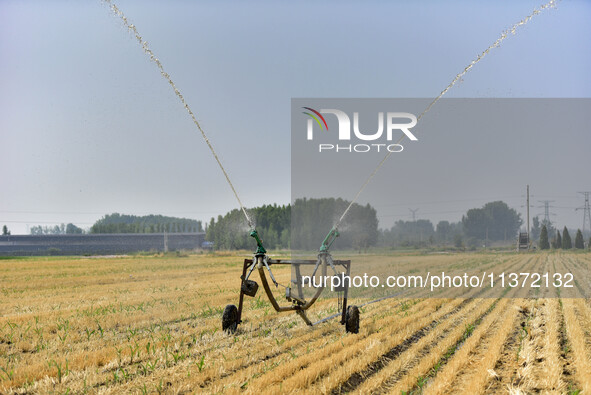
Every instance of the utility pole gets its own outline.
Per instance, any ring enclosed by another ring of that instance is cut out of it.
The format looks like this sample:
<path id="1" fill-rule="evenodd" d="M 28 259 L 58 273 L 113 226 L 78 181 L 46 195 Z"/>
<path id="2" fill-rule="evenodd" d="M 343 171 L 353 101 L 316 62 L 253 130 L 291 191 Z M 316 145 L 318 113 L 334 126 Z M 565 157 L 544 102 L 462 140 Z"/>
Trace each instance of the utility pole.
<path id="1" fill-rule="evenodd" d="M 408 210 L 412 212 L 412 221 L 415 222 L 416 222 L 416 213 L 419 209 L 418 208 L 413 210 L 413 209 L 408 208 L 410 209 Z"/>
<path id="2" fill-rule="evenodd" d="M 416 213 L 419 209 L 420 208 L 414 209 L 410 209 L 409 207 L 409 211 L 411 211 L 412 215 L 412 221 L 415 225 L 413 226 L 414 230 L 413 232 L 416 232 Z M 420 229 L 420 237 L 419 239 L 421 243 L 422 241 L 422 229 Z"/>
<path id="3" fill-rule="evenodd" d="M 577 192 L 584 196 L 584 205 L 581 207 L 575 209 L 576 211 L 581 210 L 583 210 L 583 227 L 582 232 L 584 236 L 585 234 L 587 220 L 589 223 L 589 228 L 591 231 L 591 209 L 589 199 L 591 192 L 587 191 L 583 192 Z"/>
<path id="4" fill-rule="evenodd" d="M 529 211 L 530 207 L 529 185 L 527 185 L 527 229 L 528 251 L 530 248 L 530 215 Z"/>

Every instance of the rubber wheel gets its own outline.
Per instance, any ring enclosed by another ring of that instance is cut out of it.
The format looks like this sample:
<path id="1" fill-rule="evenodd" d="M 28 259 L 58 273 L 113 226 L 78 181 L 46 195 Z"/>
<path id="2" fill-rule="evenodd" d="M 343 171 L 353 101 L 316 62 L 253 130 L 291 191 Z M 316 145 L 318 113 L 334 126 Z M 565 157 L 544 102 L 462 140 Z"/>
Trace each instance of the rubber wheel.
<path id="1" fill-rule="evenodd" d="M 227 305 L 224 310 L 222 318 L 222 327 L 223 331 L 230 333 L 234 333 L 237 329 L 238 323 L 238 308 L 234 305 Z"/>
<path id="2" fill-rule="evenodd" d="M 359 331 L 360 314 L 359 310 L 357 306 L 348 306 L 346 316 L 345 328 L 347 333 L 353 333 L 357 334 Z"/>

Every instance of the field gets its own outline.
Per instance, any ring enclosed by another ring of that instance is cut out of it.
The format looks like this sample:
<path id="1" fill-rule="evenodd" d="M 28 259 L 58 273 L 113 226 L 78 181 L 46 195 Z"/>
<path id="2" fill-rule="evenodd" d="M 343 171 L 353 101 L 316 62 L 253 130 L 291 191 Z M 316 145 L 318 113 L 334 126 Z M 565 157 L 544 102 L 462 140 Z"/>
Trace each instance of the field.
<path id="1" fill-rule="evenodd" d="M 309 328 L 293 313 L 275 313 L 261 289 L 255 298 L 247 298 L 242 324 L 234 335 L 220 331 L 222 310 L 228 303 L 237 304 L 241 265 L 246 254 L 214 254 L 91 258 L 42 257 L 0 260 L 0 393 L 292 393 L 418 393 L 435 394 L 458 393 L 591 393 L 591 298 L 565 299 L 556 289 L 540 290 L 523 298 L 501 298 L 469 293 L 456 298 L 427 298 L 417 295 L 407 298 L 393 298 L 362 307 L 360 334 L 346 334 L 337 319 Z M 488 253 L 437 255 L 406 254 L 395 257 L 409 267 L 419 267 L 429 261 L 449 265 L 459 262 L 467 267 L 482 265 L 508 271 L 571 271 L 579 281 L 576 286 L 583 290 L 585 277 L 576 275 L 591 265 L 590 253 L 551 252 L 526 254 Z M 323 300 L 313 307 L 313 319 L 337 312 L 334 301 Z M 275 269 L 279 282 L 289 282 L 290 272 L 288 267 Z M 366 255 L 352 260 L 380 260 L 380 256 Z"/>

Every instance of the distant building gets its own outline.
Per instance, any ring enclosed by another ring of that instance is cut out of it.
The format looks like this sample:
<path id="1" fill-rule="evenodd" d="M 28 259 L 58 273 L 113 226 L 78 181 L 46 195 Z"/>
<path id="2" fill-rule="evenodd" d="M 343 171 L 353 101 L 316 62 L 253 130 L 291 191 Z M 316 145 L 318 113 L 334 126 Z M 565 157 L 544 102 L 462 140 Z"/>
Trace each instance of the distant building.
<path id="1" fill-rule="evenodd" d="M 20 235 L 0 236 L 0 256 L 52 255 L 99 255 L 132 253 L 142 251 L 148 251 L 163 252 L 166 246 L 169 251 L 180 250 L 193 250 L 202 248 L 205 236 L 204 232 L 197 233 L 178 233 L 104 234 L 76 234 L 54 235 Z"/>

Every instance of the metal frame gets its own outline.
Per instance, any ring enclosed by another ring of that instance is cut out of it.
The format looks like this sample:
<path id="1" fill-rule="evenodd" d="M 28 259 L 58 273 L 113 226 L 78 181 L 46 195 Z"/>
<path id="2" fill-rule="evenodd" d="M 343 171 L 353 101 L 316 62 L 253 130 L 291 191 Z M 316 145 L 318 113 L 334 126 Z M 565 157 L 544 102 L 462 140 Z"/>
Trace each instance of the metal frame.
<path id="1" fill-rule="evenodd" d="M 271 265 L 294 265 L 297 277 L 299 277 L 301 265 L 315 265 L 314 274 L 319 267 L 323 277 L 327 275 L 327 268 L 329 265 L 336 271 L 336 266 L 341 266 L 345 269 L 343 273 L 349 276 L 350 272 L 351 260 L 333 260 L 328 252 L 321 252 L 318 256 L 318 260 L 294 260 L 268 259 L 265 253 L 261 253 L 255 254 L 254 259 L 245 259 L 242 272 L 238 311 L 238 325 L 243 321 L 241 320 L 245 294 L 243 288 L 245 282 L 250 276 L 253 270 L 257 268 L 260 276 L 262 285 L 269 300 L 276 312 L 294 311 L 307 323 L 305 324 L 312 326 L 336 317 L 341 316 L 341 324 L 345 324 L 346 320 L 347 304 L 349 283 L 346 283 L 343 290 L 343 303 L 341 312 L 314 323 L 308 319 L 306 312 L 316 301 L 325 288 L 323 287 L 318 287 L 313 297 L 308 301 L 291 295 L 291 287 L 287 287 L 286 298 L 292 304 L 287 306 L 280 306 L 271 289 L 264 270 L 268 268 L 273 284 L 278 285 L 270 269 Z M 302 284 L 298 281 L 298 295 L 302 295 Z"/>

